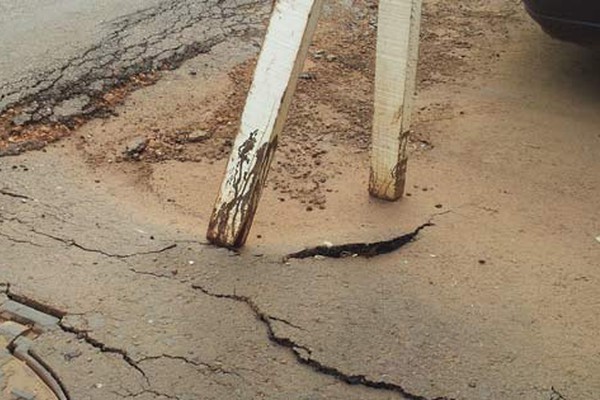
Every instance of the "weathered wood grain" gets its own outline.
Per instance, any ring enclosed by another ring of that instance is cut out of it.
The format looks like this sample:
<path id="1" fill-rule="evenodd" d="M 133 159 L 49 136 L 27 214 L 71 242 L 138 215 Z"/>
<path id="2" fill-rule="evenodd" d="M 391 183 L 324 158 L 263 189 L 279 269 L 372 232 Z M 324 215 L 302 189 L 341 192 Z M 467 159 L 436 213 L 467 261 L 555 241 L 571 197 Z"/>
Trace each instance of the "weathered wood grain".
<path id="1" fill-rule="evenodd" d="M 278 0 L 275 5 L 269 26 L 257 65 L 252 85 L 247 98 L 239 130 L 209 225 L 207 236 L 208 240 L 217 245 L 232 248 L 238 248 L 244 245 L 250 230 L 268 172 L 277 144 L 277 139 L 283 128 L 300 72 L 307 54 L 308 48 L 317 24 L 323 0 Z"/>
<path id="2" fill-rule="evenodd" d="M 422 0 L 380 0 L 379 9 L 374 118 L 369 191 L 375 197 L 387 200 L 397 200 L 403 195 L 405 185 L 407 162 L 407 149 L 411 120 L 417 67 Z"/>

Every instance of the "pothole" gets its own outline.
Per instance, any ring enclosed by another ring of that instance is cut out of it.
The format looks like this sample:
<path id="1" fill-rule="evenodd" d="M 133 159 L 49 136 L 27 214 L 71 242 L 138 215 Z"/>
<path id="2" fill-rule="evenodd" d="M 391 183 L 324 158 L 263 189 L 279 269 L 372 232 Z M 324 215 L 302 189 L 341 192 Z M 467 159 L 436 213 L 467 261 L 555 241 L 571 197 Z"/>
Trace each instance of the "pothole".
<path id="1" fill-rule="evenodd" d="M 295 253 L 289 254 L 286 259 L 324 258 L 364 257 L 369 258 L 390 253 L 395 251 L 415 240 L 420 231 L 426 228 L 435 225 L 431 222 L 427 222 L 409 233 L 387 240 L 368 243 L 354 243 L 338 245 L 326 245 L 309 248 L 303 250 Z"/>
<path id="2" fill-rule="evenodd" d="M 58 328 L 59 319 L 39 311 L 0 294 L 0 398 L 10 400 L 70 400 L 58 379 L 43 360 L 38 355 L 35 350 L 35 340 L 43 333 Z"/>

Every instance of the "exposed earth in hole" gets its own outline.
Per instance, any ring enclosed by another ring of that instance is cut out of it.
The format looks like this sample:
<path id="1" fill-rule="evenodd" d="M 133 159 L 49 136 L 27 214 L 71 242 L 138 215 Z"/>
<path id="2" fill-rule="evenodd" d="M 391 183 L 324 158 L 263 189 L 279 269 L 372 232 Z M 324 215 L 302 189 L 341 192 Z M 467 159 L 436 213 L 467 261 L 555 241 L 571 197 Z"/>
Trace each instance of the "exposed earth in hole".
<path id="1" fill-rule="evenodd" d="M 9 57 L 2 60 L 0 84 L 0 291 L 7 297 L 58 318 L 58 327 L 35 337 L 36 352 L 74 400 L 257 399 L 464 399 L 583 400 L 599 398 L 600 262 L 600 103 L 599 54 L 548 39 L 513 0 L 425 1 L 418 98 L 406 197 L 396 204 L 374 201 L 366 195 L 377 2 L 364 0 L 328 2 L 306 66 L 247 248 L 238 254 L 206 245 L 203 238 L 260 45 L 270 1 L 195 2 L 177 0 L 162 2 L 108 2 L 97 10 L 75 1 L 62 4 L 68 8 L 29 16 L 18 2 L 3 1 L 0 28 Z M 434 224 L 396 251 L 375 257 L 285 259 L 287 255 L 313 246 L 380 242 L 403 235 L 430 221 Z M 42 32 L 15 23 L 42 15 L 49 21 L 70 7 L 79 18 L 59 29 L 46 22 L 48 40 L 60 49 L 50 61 L 43 58 Z M 75 31 L 79 40 L 64 46 Z M 38 43 L 27 48 L 19 40 Z"/>

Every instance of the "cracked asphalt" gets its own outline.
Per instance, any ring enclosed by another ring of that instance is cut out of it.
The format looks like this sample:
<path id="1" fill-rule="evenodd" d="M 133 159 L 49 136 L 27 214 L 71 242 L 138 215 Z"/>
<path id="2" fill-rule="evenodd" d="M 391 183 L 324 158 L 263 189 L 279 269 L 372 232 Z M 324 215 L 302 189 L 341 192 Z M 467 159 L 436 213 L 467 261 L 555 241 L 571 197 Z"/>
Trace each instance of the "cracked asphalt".
<path id="1" fill-rule="evenodd" d="M 18 124 L 33 122 L 67 121 L 75 116 L 94 113 L 97 109 L 96 101 L 106 92 L 137 74 L 175 68 L 182 62 L 199 54 L 208 52 L 212 47 L 228 38 L 252 34 L 263 29 L 263 20 L 268 15 L 270 2 L 258 0 L 211 0 L 205 1 L 181 0 L 107 1 L 92 3 L 84 0 L 23 2 L 3 0 L 0 4 L 0 51 L 3 55 L 0 61 L 0 115 L 11 106 L 18 106 L 20 111 L 13 120 Z"/>
<path id="2" fill-rule="evenodd" d="M 65 169 L 54 173 L 52 178 L 24 184 L 21 169 L 2 169 L 3 181 L 20 194 L 2 190 L 2 276 L 7 294 L 28 303 L 52 305 L 44 308 L 61 318 L 62 332 L 48 332 L 36 341 L 38 352 L 60 378 L 72 399 L 165 398 L 191 399 L 196 398 L 282 398 L 385 398 L 405 391 L 400 385 L 381 390 L 379 379 L 326 366 L 304 342 L 300 334 L 308 330 L 287 320 L 286 312 L 266 311 L 268 304 L 255 301 L 233 288 L 231 294 L 219 294 L 220 273 L 230 268 L 243 270 L 260 265 L 274 271 L 288 270 L 287 277 L 293 270 L 279 260 L 254 257 L 250 260 L 224 250 L 211 248 L 174 229 L 143 222 L 143 215 L 114 213 L 104 190 L 89 192 L 89 187 L 79 186 L 81 177 L 73 173 L 82 166 L 64 165 Z M 50 153 L 21 161 L 31 173 L 56 162 Z M 93 196 L 93 201 L 72 201 L 80 195 Z M 28 262 L 23 265 L 22 246 L 27 246 Z M 59 207 L 45 201 L 49 196 L 60 203 Z M 89 223 L 64 223 L 65 219 Z M 107 209 L 97 208 L 106 201 Z"/>
<path id="3" fill-rule="evenodd" d="M 482 63 L 425 75 L 429 83 L 419 92 L 416 133 L 429 141 L 429 149 L 412 153 L 408 186 L 411 195 L 394 205 L 367 198 L 368 155 L 344 136 L 332 145 L 311 117 L 318 113 L 328 127 L 346 116 L 325 104 L 291 117 L 308 122 L 302 132 L 319 140 L 325 163 L 308 167 L 335 171 L 327 181 L 327 207 L 309 212 L 302 198 L 287 197 L 270 184 L 265 193 L 247 249 L 237 253 L 207 245 L 203 236 L 226 158 L 205 157 L 214 142 L 175 144 L 207 151 L 193 160 L 166 159 L 156 163 L 118 160 L 130 139 L 203 126 L 206 112 L 239 90 L 229 71 L 255 57 L 268 1 L 105 1 L 100 5 L 82 1 L 0 1 L 0 32 L 7 57 L 0 59 L 0 110 L 19 104 L 22 119 L 58 120 L 72 113 L 95 113 L 93 98 L 141 71 L 163 70 L 161 80 L 134 93 L 108 117 L 91 120 L 68 137 L 41 150 L 0 159 L 0 309 L 7 298 L 58 318 L 58 328 L 42 332 L 34 340 L 35 350 L 72 400 L 164 399 L 433 400 L 591 400 L 600 398 L 598 263 L 599 157 L 597 56 L 545 37 L 513 2 L 468 0 L 463 2 L 426 1 L 423 70 L 467 59 Z M 316 78 L 304 81 L 296 105 L 307 101 L 307 86 L 316 92 L 328 86 L 324 72 L 341 75 L 366 67 L 328 43 L 356 46 L 354 36 L 330 39 L 340 32 L 340 17 L 351 7 L 347 1 L 330 1 L 317 43 L 325 49 L 308 61 Z M 343 22 L 349 30 L 372 26 L 373 2 L 358 2 Z M 349 87 L 359 81 L 352 74 L 344 86 L 335 81 L 331 94 L 370 101 Z M 459 52 L 431 58 L 453 38 Z M 279 159 L 287 162 L 308 150 L 301 149 Z M 349 251 L 366 257 L 324 258 L 343 256 Z M 476 43 L 490 51 L 478 54 Z"/>

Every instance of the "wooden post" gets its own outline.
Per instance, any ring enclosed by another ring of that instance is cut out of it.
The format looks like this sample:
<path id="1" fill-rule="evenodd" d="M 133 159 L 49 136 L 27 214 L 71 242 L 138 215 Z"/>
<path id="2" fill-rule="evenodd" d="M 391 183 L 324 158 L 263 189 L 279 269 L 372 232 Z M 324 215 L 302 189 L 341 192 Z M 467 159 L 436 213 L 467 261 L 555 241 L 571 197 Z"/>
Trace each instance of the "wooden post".
<path id="1" fill-rule="evenodd" d="M 369 191 L 372 196 L 386 200 L 397 200 L 403 195 L 406 177 L 407 157 L 407 149 L 416 81 L 422 0 L 380 0 L 379 6 L 375 94 L 371 164 Z"/>
<path id="2" fill-rule="evenodd" d="M 247 98 L 239 130 L 209 225 L 207 237 L 210 242 L 223 247 L 238 248 L 244 245 L 253 220 L 277 144 L 277 138 L 283 128 L 299 75 L 302 70 L 309 46 L 317 24 L 323 0 L 277 0 L 275 5 L 256 69 L 252 85 Z"/>

